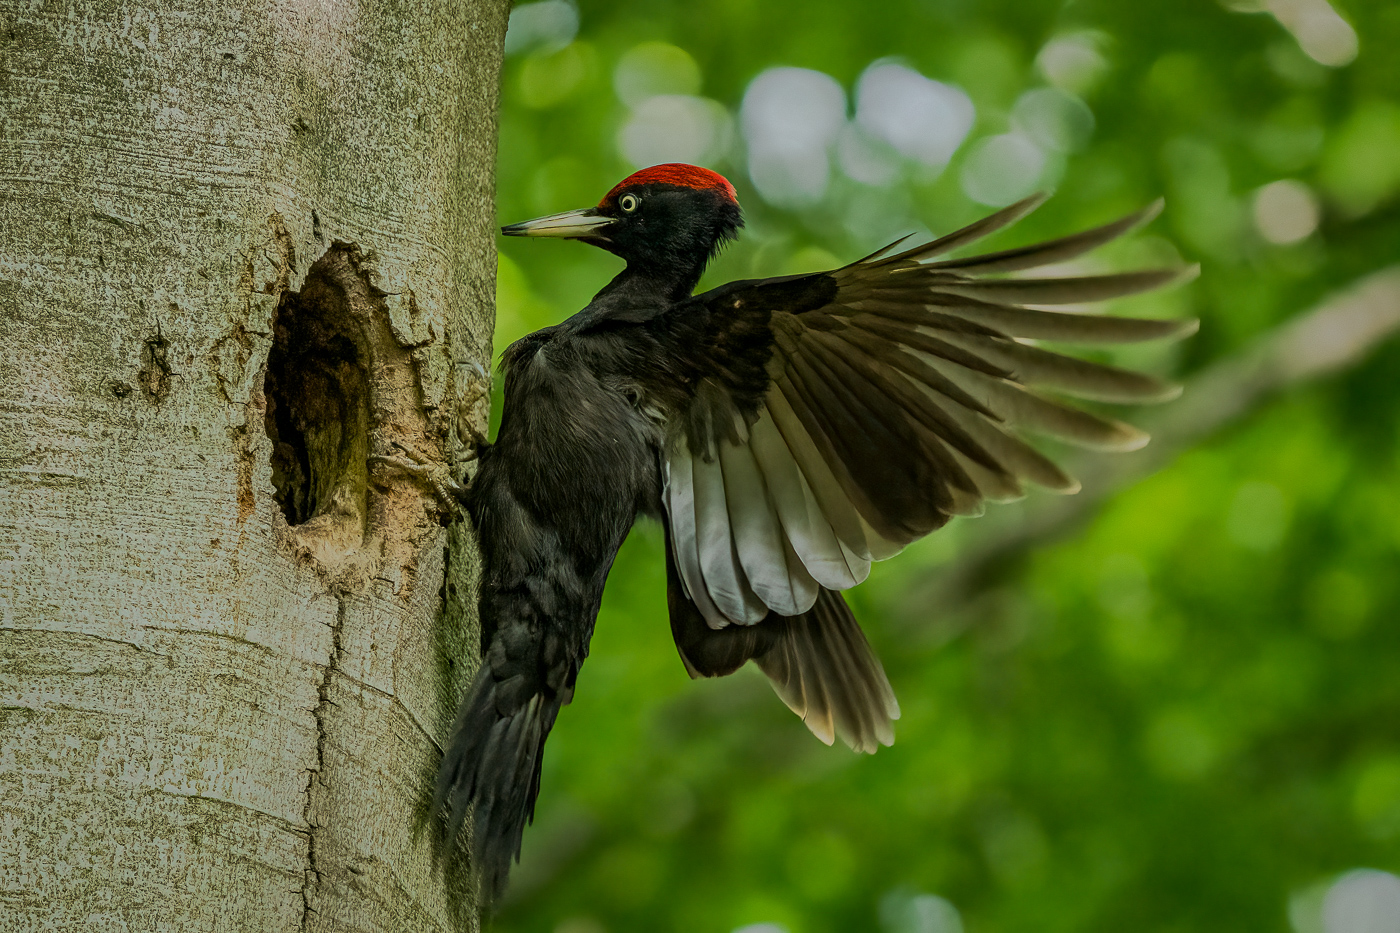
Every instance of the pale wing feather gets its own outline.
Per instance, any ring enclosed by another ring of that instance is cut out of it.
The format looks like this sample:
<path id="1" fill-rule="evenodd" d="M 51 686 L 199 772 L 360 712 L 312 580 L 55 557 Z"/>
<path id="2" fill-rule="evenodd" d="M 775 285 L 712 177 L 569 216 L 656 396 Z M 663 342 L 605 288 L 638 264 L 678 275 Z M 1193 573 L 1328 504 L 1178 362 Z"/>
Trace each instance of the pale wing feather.
<path id="1" fill-rule="evenodd" d="M 757 463 L 765 478 L 786 538 L 815 582 L 830 589 L 847 589 L 862 581 L 869 572 L 869 562 L 860 559 L 843 548 L 782 436 L 774 424 L 772 417 L 765 406 L 751 429 L 750 445 Z"/>
<path id="2" fill-rule="evenodd" d="M 699 559 L 704 587 L 722 617 L 718 619 L 706 618 L 712 627 L 718 628 L 730 623 L 751 624 L 761 621 L 767 613 L 767 608 L 751 587 L 740 563 L 729 518 L 723 470 L 718 458 L 708 461 L 701 457 L 691 457 Z"/>
<path id="3" fill-rule="evenodd" d="M 781 387 L 778 383 L 766 398 L 766 409 L 771 413 L 774 424 L 806 480 L 820 508 L 839 540 L 849 551 L 866 564 L 866 573 L 872 555 L 859 514 L 791 406 Z"/>
<path id="4" fill-rule="evenodd" d="M 783 615 L 798 615 L 810 609 L 816 598 L 817 590 L 816 581 L 799 563 L 795 580 L 786 560 L 784 531 L 771 494 L 750 444 L 723 443 L 719 451 L 730 527 L 738 560 L 753 592 L 769 609 Z"/>
<path id="5" fill-rule="evenodd" d="M 666 496 L 677 565 L 686 594 L 696 605 L 708 624 L 716 628 L 724 624 L 725 618 L 710 596 L 705 581 L 701 566 L 699 549 L 700 541 L 696 522 L 693 459 L 683 441 L 672 447 L 666 462 Z"/>

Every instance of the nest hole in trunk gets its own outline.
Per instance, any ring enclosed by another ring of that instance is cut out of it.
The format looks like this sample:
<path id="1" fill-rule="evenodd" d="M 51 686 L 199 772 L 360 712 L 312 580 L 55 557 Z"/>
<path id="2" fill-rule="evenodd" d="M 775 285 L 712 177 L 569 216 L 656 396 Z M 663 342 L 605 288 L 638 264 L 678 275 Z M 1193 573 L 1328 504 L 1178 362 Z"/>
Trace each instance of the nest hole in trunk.
<path id="1" fill-rule="evenodd" d="M 290 527 L 299 526 L 317 518 L 336 523 L 357 523 L 362 533 L 366 515 L 370 419 L 370 354 L 361 325 L 352 316 L 349 296 L 330 274 L 331 252 L 311 266 L 301 291 L 284 291 L 273 318 L 273 341 L 265 374 L 266 430 L 272 442 L 271 469 L 275 497 Z"/>

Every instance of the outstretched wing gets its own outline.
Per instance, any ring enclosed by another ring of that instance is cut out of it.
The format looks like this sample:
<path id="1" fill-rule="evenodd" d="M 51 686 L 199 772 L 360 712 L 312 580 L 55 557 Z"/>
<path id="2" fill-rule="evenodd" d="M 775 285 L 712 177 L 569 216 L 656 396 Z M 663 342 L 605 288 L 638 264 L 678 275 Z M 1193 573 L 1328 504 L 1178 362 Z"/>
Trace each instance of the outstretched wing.
<path id="1" fill-rule="evenodd" d="M 1062 355 L 1026 341 L 1102 344 L 1185 336 L 1195 329 L 1195 321 L 1130 319 L 1042 309 L 1135 294 L 1188 278 L 1195 270 L 1154 270 L 1071 278 L 1001 277 L 1079 256 L 1154 217 L 1161 203 L 1106 226 L 1050 242 L 978 256 L 931 261 L 1022 218 L 1044 199 L 1030 198 L 936 241 L 893 254 L 887 249 L 834 272 L 731 284 L 691 299 L 659 320 L 694 368 L 679 374 L 690 390 L 667 439 L 665 500 L 675 561 L 684 590 L 712 629 L 761 623 L 770 613 L 791 617 L 811 611 L 822 589 L 844 590 L 866 579 L 871 561 L 887 558 L 957 515 L 978 514 L 984 502 L 1020 498 L 1027 482 L 1067 494 L 1078 484 L 1022 438 L 1022 432 L 1047 435 L 1082 447 L 1126 451 L 1145 444 L 1148 436 L 1126 424 L 1083 411 L 1040 392 L 1119 403 L 1155 402 L 1175 397 L 1177 387 L 1138 373 Z"/>

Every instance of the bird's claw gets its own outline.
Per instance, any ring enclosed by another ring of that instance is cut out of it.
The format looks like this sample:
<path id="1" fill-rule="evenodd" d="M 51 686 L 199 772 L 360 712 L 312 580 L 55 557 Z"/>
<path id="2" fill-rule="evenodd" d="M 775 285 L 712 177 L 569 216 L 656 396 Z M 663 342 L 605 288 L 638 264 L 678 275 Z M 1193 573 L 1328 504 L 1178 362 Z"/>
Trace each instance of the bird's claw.
<path id="1" fill-rule="evenodd" d="M 489 436 L 470 422 L 463 422 L 462 431 L 467 435 L 466 439 L 469 443 L 469 451 L 460 458 L 464 463 L 477 459 L 482 448 L 488 444 Z"/>
<path id="2" fill-rule="evenodd" d="M 434 461 L 417 449 L 394 440 L 391 445 L 400 451 L 400 455 L 370 455 L 369 461 L 414 479 L 431 490 L 446 509 L 455 517 L 463 513 L 467 490 L 454 478 L 446 465 Z"/>

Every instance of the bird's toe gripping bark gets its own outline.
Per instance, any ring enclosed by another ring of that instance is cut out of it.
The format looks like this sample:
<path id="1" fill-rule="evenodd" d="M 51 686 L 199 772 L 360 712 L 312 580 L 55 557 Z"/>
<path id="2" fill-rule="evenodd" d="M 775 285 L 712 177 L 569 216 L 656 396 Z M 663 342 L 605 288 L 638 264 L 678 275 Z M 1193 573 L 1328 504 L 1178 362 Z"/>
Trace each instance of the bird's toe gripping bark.
<path id="1" fill-rule="evenodd" d="M 393 446 L 401 451 L 401 455 L 373 455 L 369 457 L 370 463 L 412 478 L 432 491 L 449 513 L 458 518 L 465 514 L 466 488 L 453 477 L 447 465 L 436 461 L 409 445 L 394 440 Z"/>

